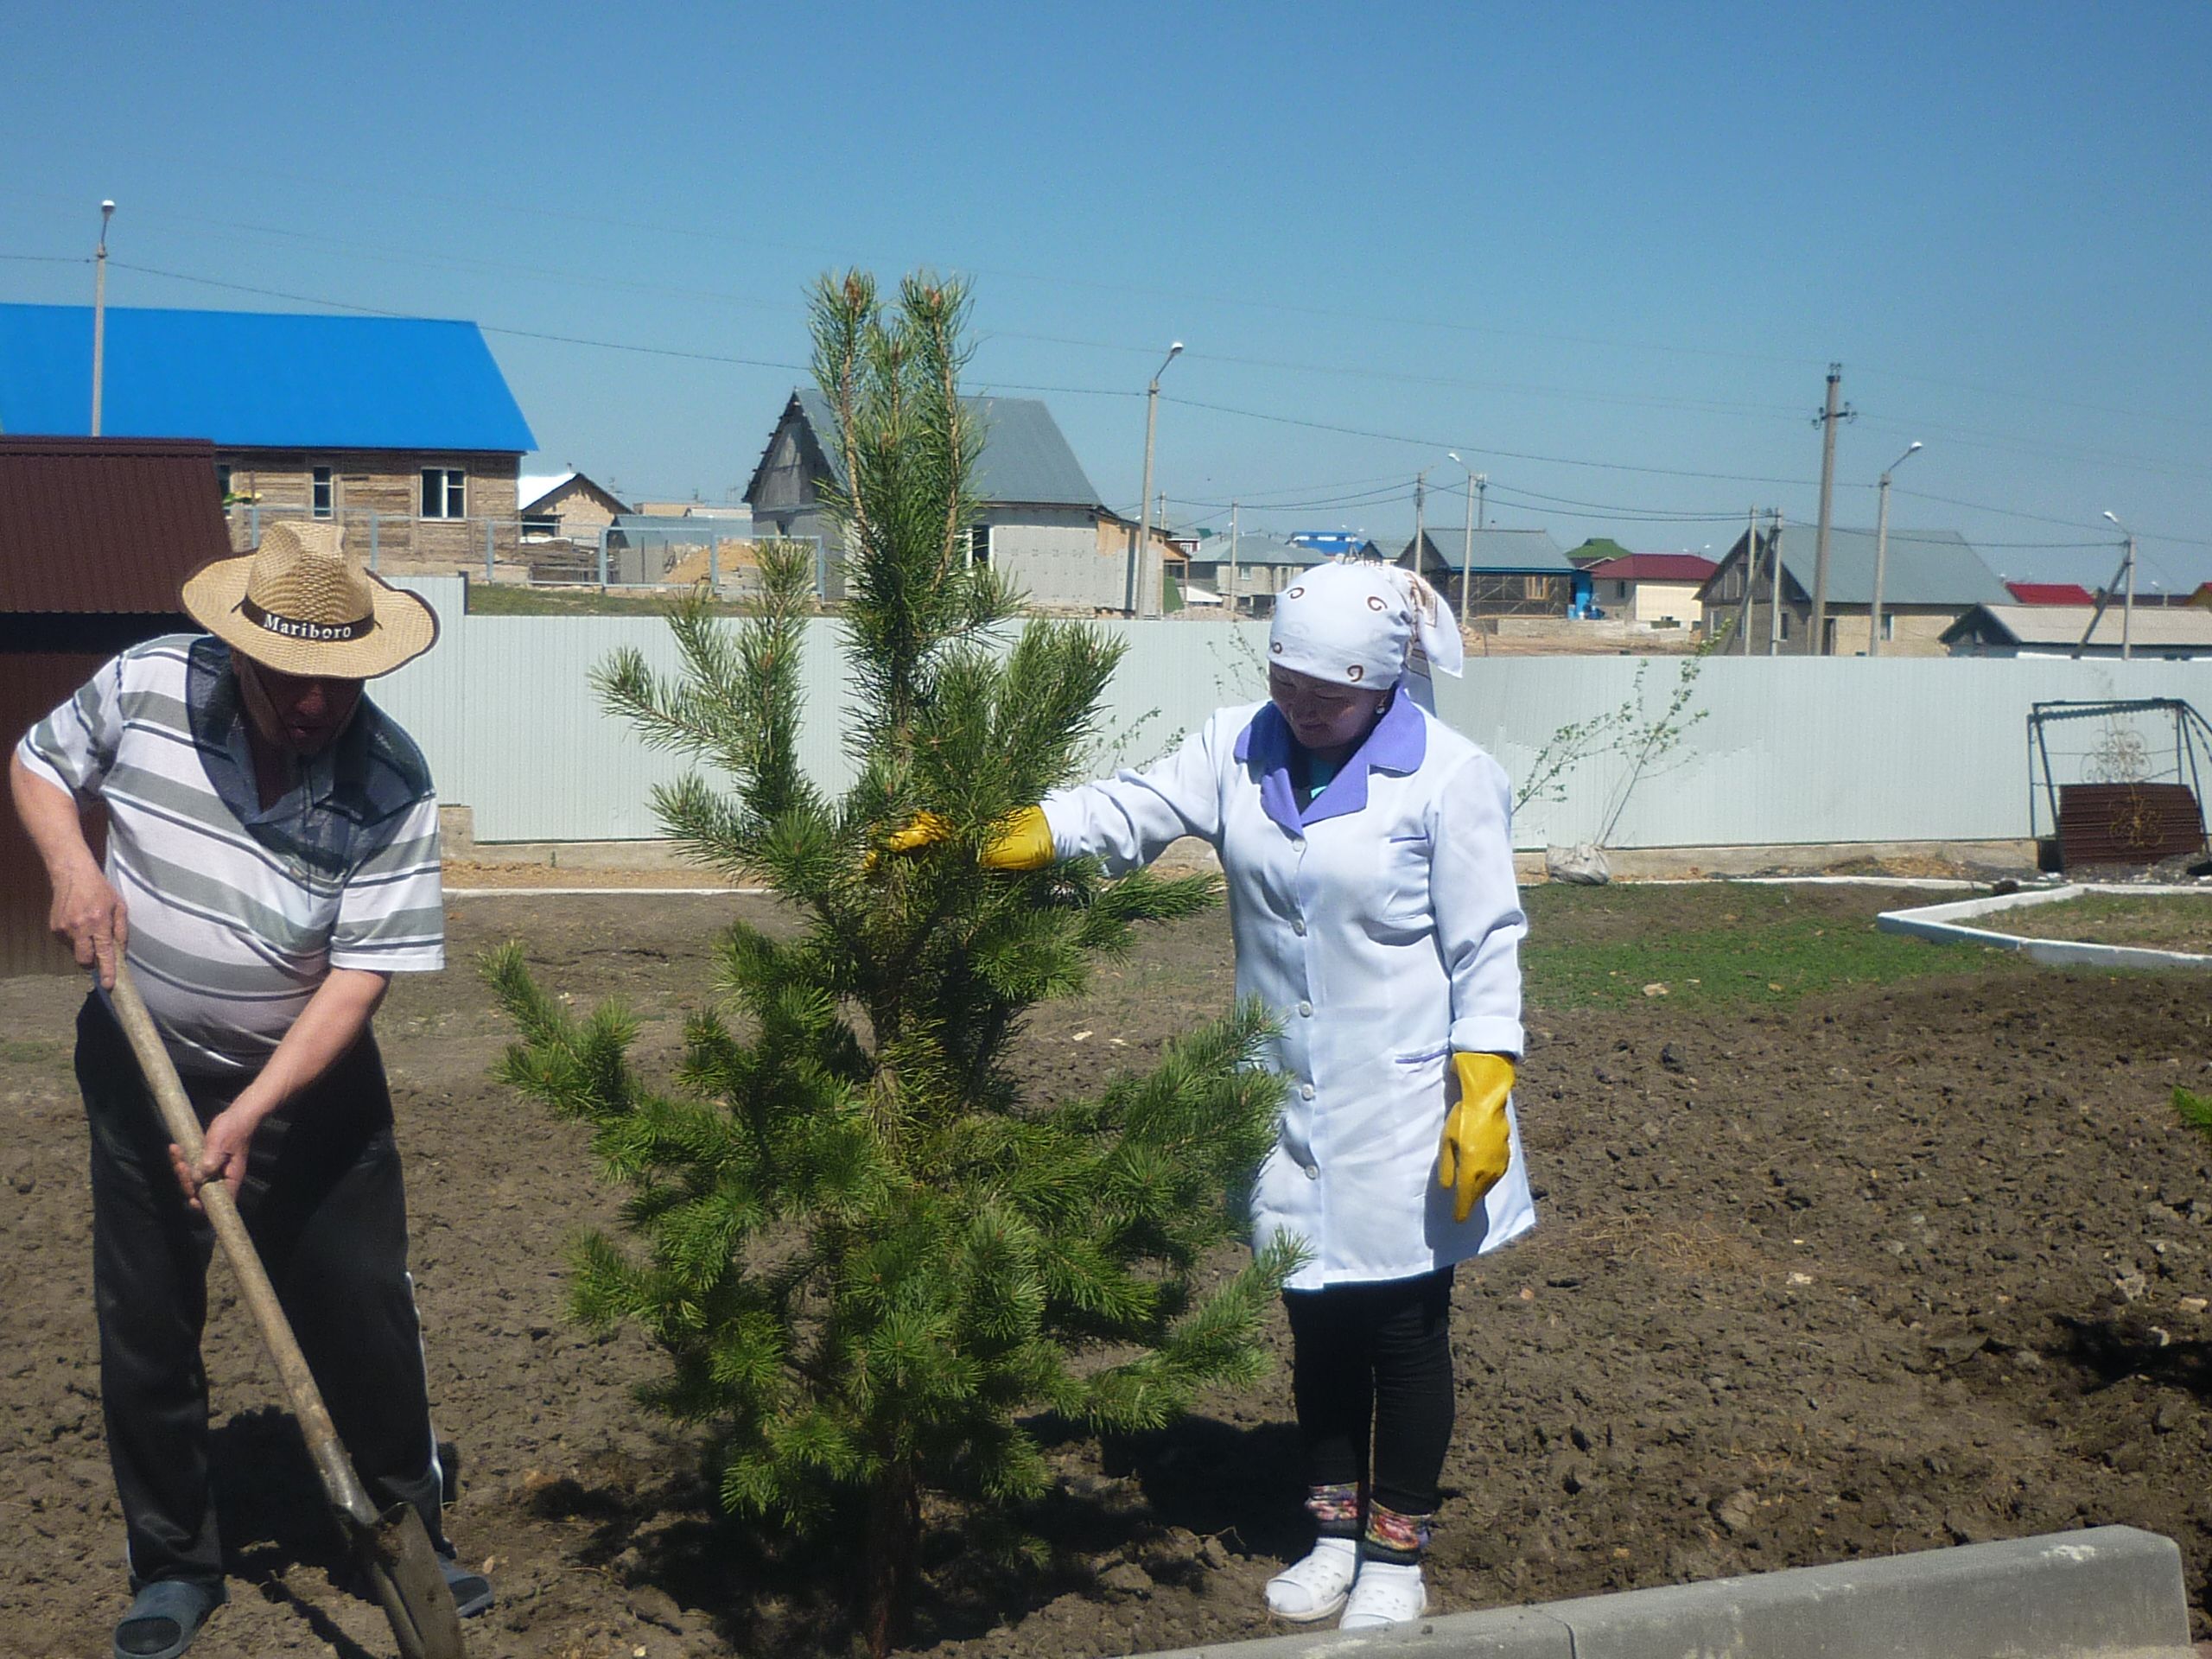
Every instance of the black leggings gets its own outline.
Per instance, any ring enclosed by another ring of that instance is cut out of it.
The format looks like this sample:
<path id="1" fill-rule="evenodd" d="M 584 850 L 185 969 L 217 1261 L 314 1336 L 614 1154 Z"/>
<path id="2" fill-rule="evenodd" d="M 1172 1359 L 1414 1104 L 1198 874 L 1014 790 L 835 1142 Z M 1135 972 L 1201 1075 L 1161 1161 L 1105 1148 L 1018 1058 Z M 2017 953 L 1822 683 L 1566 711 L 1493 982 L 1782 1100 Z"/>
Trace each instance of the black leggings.
<path id="1" fill-rule="evenodd" d="M 1441 1468 L 1453 1425 L 1454 1400 L 1448 1331 L 1451 1268 L 1415 1278 L 1284 1293 L 1294 1344 L 1294 1396 L 1311 1485 L 1368 1483 L 1373 1500 L 1404 1516 L 1427 1516 L 1437 1510 Z"/>

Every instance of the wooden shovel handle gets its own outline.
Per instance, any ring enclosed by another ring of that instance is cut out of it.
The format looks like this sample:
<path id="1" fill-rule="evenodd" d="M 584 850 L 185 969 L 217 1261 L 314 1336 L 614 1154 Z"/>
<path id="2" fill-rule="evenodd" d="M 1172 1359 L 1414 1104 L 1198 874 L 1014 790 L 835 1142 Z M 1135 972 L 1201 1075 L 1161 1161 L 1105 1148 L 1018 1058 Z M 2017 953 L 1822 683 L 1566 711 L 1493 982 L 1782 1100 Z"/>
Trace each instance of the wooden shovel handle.
<path id="1" fill-rule="evenodd" d="M 343 1448 L 323 1400 L 226 1182 L 212 1179 L 200 1188 L 199 1198 L 276 1365 L 330 1501 L 341 1512 L 365 1527 L 374 1527 L 378 1516 Z M 118 959 L 109 1001 L 161 1113 L 164 1126 L 190 1166 L 196 1168 L 203 1150 L 200 1124 L 126 963 Z"/>

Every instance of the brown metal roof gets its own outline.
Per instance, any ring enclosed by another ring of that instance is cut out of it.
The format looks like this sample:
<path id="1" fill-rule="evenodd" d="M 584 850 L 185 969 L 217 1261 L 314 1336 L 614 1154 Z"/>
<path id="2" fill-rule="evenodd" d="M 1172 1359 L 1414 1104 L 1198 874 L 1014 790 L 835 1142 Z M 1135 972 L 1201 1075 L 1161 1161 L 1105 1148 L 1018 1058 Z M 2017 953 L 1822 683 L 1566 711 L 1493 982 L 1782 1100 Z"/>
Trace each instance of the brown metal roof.
<path id="1" fill-rule="evenodd" d="M 0 436 L 0 613 L 175 613 L 181 577 L 204 561 L 232 554 L 209 441 Z"/>

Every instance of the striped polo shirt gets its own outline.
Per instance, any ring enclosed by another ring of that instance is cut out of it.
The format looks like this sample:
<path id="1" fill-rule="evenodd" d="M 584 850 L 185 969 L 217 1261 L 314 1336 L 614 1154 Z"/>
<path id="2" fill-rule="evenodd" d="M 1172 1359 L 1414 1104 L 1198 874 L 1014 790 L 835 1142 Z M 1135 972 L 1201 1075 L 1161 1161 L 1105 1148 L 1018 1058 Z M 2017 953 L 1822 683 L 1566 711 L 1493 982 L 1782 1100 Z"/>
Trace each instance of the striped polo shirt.
<path id="1" fill-rule="evenodd" d="M 202 1076 L 246 1076 L 263 1065 L 331 968 L 386 972 L 433 970 L 443 966 L 443 922 L 435 799 L 427 766 L 410 737 L 365 696 L 339 740 L 301 765 L 298 782 L 274 807 L 262 809 L 229 647 L 208 635 L 171 635 L 127 650 L 23 737 L 16 750 L 25 766 L 83 800 L 99 799 L 110 815 L 106 875 L 128 907 L 128 960 L 181 1071 Z"/>

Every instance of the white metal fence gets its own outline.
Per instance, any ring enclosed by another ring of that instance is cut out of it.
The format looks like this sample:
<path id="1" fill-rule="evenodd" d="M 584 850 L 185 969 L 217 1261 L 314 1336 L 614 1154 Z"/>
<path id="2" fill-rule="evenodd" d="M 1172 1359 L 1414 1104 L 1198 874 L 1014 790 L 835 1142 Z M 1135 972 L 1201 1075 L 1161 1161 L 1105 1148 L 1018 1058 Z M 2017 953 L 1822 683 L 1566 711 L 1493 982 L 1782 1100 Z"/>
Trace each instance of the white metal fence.
<path id="1" fill-rule="evenodd" d="M 2212 711 L 2212 664 L 2017 659 L 1719 658 L 1705 661 L 1688 714 L 1704 713 L 1675 750 L 1622 791 L 1631 765 L 1618 748 L 1593 753 L 1560 778 L 1563 799 L 1531 799 L 1516 819 L 1516 843 L 1524 849 L 1593 837 L 1618 810 L 1608 842 L 1618 847 L 2008 839 L 2030 834 L 2027 711 L 2038 699 L 2180 697 Z M 443 631 L 438 648 L 372 689 L 424 747 L 445 802 L 471 806 L 480 841 L 631 839 L 658 836 L 647 798 L 652 785 L 680 775 L 682 760 L 645 749 L 626 727 L 601 711 L 588 672 L 619 645 L 636 645 L 657 667 L 677 662 L 664 623 L 648 619 L 467 616 L 458 579 L 407 580 L 439 610 Z M 1639 701 L 1647 719 L 1665 709 L 1682 671 L 1681 658 L 1515 657 L 1472 659 L 1462 681 L 1438 681 L 1440 714 L 1495 754 L 1515 779 L 1533 778 L 1559 729 Z M 1262 696 L 1265 625 L 1160 621 L 1100 622 L 1130 646 L 1111 691 L 1098 766 L 1143 763 L 1224 704 Z M 834 789 L 851 776 L 841 739 L 848 682 L 834 619 L 810 628 L 804 668 L 808 708 L 800 753 L 811 775 Z M 2118 747 L 2157 754 L 2141 741 Z"/>

